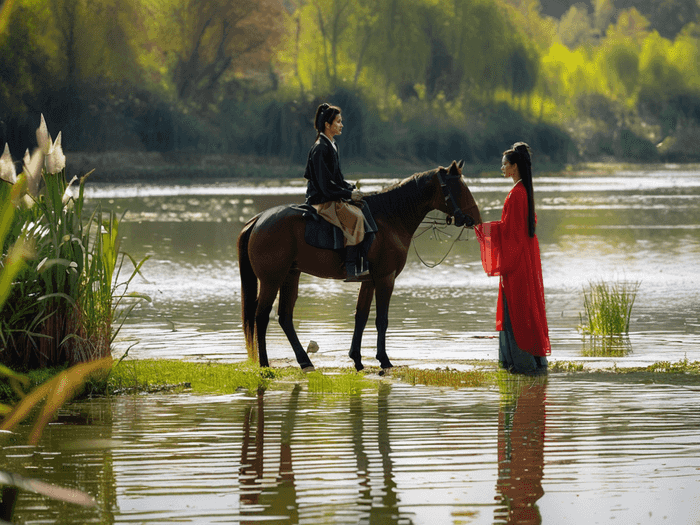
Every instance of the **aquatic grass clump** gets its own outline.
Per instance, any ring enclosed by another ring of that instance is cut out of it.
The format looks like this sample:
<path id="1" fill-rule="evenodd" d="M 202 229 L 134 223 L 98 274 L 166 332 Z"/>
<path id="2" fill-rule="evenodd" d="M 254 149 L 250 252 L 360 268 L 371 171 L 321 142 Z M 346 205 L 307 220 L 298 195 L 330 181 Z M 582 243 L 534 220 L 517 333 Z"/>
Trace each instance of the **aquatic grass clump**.
<path id="1" fill-rule="evenodd" d="M 645 371 L 654 372 L 668 373 L 691 374 L 700 374 L 700 361 L 689 362 L 687 358 L 684 358 L 683 360 L 673 363 L 666 361 L 658 362 L 648 366 Z"/>
<path id="2" fill-rule="evenodd" d="M 631 312 L 641 282 L 620 282 L 611 284 L 601 281 L 595 282 L 589 282 L 588 290 L 584 289 L 584 305 L 586 322 L 583 321 L 583 316 L 581 316 L 581 324 L 579 328 L 584 334 L 607 337 L 618 336 L 629 332 Z"/>
<path id="3" fill-rule="evenodd" d="M 578 372 L 584 370 L 584 364 L 579 362 L 565 361 L 554 361 L 549 363 L 549 372 Z"/>
<path id="4" fill-rule="evenodd" d="M 392 370 L 392 376 L 402 380 L 413 385 L 420 384 L 428 386 L 451 387 L 455 388 L 472 387 L 478 387 L 493 383 L 493 375 L 487 372 L 478 370 L 464 371 L 460 371 L 447 367 L 444 369 L 439 368 L 434 370 L 430 369 L 416 369 L 405 367 L 399 367 Z"/>

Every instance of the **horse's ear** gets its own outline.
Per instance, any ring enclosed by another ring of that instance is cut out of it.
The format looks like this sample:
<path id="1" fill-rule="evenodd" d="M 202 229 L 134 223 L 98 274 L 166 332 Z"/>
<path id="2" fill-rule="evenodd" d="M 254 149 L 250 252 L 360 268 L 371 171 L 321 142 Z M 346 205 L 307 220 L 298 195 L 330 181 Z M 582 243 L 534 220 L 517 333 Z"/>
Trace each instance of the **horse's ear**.
<path id="1" fill-rule="evenodd" d="M 462 158 L 462 161 L 461 159 L 457 165 L 457 167 L 461 170 L 464 165 L 464 161 Z"/>

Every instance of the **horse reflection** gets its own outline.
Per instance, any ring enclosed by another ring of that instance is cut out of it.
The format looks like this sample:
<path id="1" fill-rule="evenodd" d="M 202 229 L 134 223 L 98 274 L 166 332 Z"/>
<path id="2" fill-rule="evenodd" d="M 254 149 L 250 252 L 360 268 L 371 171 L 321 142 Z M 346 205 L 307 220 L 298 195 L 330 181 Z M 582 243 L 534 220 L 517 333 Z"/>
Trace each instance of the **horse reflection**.
<path id="1" fill-rule="evenodd" d="M 240 488 L 241 524 L 250 524 L 274 518 L 290 523 L 297 523 L 305 517 L 300 515 L 300 507 L 310 514 L 315 513 L 314 503 L 300 504 L 303 495 L 299 494 L 294 473 L 293 452 L 291 445 L 299 408 L 300 385 L 296 385 L 281 417 L 280 436 L 279 470 L 274 482 L 265 480 L 265 461 L 270 454 L 265 448 L 265 439 L 270 439 L 273 432 L 270 428 L 270 420 L 266 421 L 264 391 L 258 392 L 256 403 L 247 408 L 244 422 L 240 469 L 239 474 Z M 368 417 L 367 406 L 373 406 L 373 397 L 358 395 L 350 396 L 347 413 L 352 431 L 352 450 L 355 457 L 358 491 L 356 500 L 351 502 L 351 509 L 334 509 L 344 513 L 350 512 L 356 515 L 357 523 L 405 524 L 409 525 L 413 522 L 408 516 L 400 514 L 396 483 L 394 478 L 389 431 L 389 395 L 392 388 L 388 385 L 380 385 L 376 401 L 376 437 L 374 437 L 374 417 Z M 372 449 L 377 443 L 381 468 L 375 468 L 376 455 Z M 335 510 L 324 509 L 324 516 Z M 314 493 L 312 499 L 318 498 L 319 494 Z"/>
<path id="2" fill-rule="evenodd" d="M 292 391 L 287 407 L 286 416 L 283 420 L 280 429 L 280 450 L 279 473 L 273 486 L 263 490 L 261 483 L 264 473 L 264 445 L 265 427 L 264 390 L 259 390 L 257 396 L 257 405 L 247 409 L 244 421 L 244 434 L 242 446 L 240 475 L 242 515 L 260 515 L 259 510 L 264 509 L 264 515 L 284 516 L 291 523 L 298 523 L 298 512 L 297 493 L 292 461 L 291 440 L 296 418 L 301 387 L 297 384 Z M 242 520 L 240 524 L 259 523 L 258 518 L 249 520 Z M 255 425 L 255 440 L 251 438 L 251 429 Z"/>
<path id="3" fill-rule="evenodd" d="M 370 460 L 364 442 L 364 437 L 371 433 L 365 428 L 371 419 L 365 417 L 362 397 L 358 395 L 352 397 L 350 401 L 350 415 L 352 419 L 352 430 L 354 450 L 357 467 L 357 473 L 360 479 L 360 503 L 370 506 L 368 516 L 363 513 L 357 523 L 383 524 L 408 524 L 413 523 L 408 517 L 399 513 L 399 502 L 396 483 L 394 479 L 388 423 L 389 419 L 388 397 L 391 390 L 390 385 L 381 384 L 378 391 L 377 406 L 377 441 L 382 464 L 382 474 L 383 484 L 382 488 L 378 493 L 381 497 L 374 497 L 372 493 L 372 482 L 370 474 Z"/>
<path id="4" fill-rule="evenodd" d="M 536 502 L 543 496 L 542 482 L 544 461 L 546 379 L 529 379 L 523 380 L 508 381 L 502 394 L 499 412 L 498 443 L 498 455 L 497 508 L 495 512 L 495 523 L 505 523 L 509 525 L 541 525 L 541 516 Z"/>

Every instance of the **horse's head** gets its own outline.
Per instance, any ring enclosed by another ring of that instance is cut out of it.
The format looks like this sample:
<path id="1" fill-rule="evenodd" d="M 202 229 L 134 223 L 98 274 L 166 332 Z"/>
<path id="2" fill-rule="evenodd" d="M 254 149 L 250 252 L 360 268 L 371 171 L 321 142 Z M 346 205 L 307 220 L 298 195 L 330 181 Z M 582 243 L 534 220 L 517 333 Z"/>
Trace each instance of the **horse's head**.
<path id="1" fill-rule="evenodd" d="M 438 208 L 449 216 L 454 216 L 454 221 L 456 226 L 465 226 L 472 227 L 482 223 L 482 221 L 477 204 L 462 175 L 462 169 L 464 162 L 463 160 L 458 163 L 454 160 L 448 168 L 440 167 L 437 173 L 437 178 L 441 186 L 444 202 L 441 202 Z"/>

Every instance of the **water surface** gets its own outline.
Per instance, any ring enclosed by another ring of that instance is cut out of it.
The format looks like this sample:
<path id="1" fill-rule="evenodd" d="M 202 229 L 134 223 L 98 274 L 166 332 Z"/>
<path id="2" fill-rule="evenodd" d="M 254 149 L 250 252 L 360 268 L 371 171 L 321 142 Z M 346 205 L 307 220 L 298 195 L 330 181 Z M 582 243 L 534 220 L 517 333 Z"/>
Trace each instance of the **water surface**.
<path id="1" fill-rule="evenodd" d="M 502 382 L 500 388 L 450 389 L 383 383 L 375 390 L 356 395 L 313 394 L 300 384 L 286 391 L 222 396 L 177 395 L 131 396 L 74 403 L 46 431 L 38 447 L 21 446 L 25 429 L 4 444 L 0 456 L 4 468 L 50 482 L 85 490 L 97 499 L 99 507 L 86 510 L 23 493 L 16 512 L 17 523 L 179 523 L 436 524 L 590 524 L 614 521 L 627 524 L 700 523 L 700 400 L 697 387 L 604 381 L 554 374 L 548 379 Z"/>
<path id="2" fill-rule="evenodd" d="M 553 349 L 552 359 L 577 360 L 600 366 L 640 365 L 661 361 L 700 360 L 698 276 L 700 272 L 700 172 L 676 169 L 648 171 L 621 171 L 607 176 L 571 172 L 535 178 L 534 182 L 548 318 Z M 125 215 L 120 231 L 125 234 L 124 249 L 137 258 L 151 255 L 142 272 L 147 281 L 136 282 L 134 289 L 151 295 L 153 302 L 136 311 L 121 333 L 117 348 L 120 352 L 135 343 L 131 356 L 231 360 L 246 358 L 240 323 L 240 296 L 235 240 L 244 221 L 259 211 L 278 204 L 303 202 L 304 185 L 301 179 L 253 183 L 237 181 L 198 183 L 176 186 L 156 184 L 92 184 L 85 189 L 89 205 L 100 203 Z M 497 359 L 494 323 L 498 281 L 483 274 L 473 231 L 450 228 L 424 231 L 411 250 L 406 268 L 397 280 L 390 310 L 388 353 L 394 364 Z M 346 356 L 352 334 L 354 306 L 359 285 L 322 280 L 303 275 L 295 318 L 302 344 L 315 339 L 321 347 L 315 360 L 332 365 L 351 365 Z M 593 280 L 640 282 L 631 322 L 629 341 L 623 356 L 592 357 L 577 329 L 583 309 L 583 289 Z M 486 221 L 498 219 L 511 182 L 499 178 L 484 177 L 467 179 Z M 294 357 L 280 328 L 273 322 L 269 330 L 269 355 L 273 361 Z M 373 365 L 375 337 L 372 315 L 364 341 L 364 360 Z M 393 181 L 362 178 L 364 190 L 377 190 Z M 447 254 L 445 261 L 434 269 L 424 265 L 440 261 Z"/>

